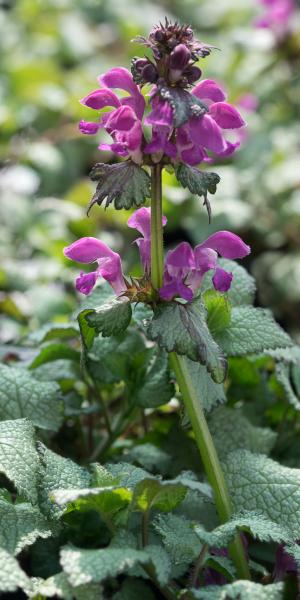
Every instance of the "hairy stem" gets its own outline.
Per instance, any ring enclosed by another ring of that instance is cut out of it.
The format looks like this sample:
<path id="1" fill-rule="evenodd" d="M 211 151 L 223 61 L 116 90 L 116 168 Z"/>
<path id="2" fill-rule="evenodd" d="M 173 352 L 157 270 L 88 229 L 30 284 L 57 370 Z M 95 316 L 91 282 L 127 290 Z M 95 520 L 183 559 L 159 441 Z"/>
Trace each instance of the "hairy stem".
<path id="1" fill-rule="evenodd" d="M 204 468 L 209 482 L 213 489 L 216 508 L 221 522 L 224 523 L 230 519 L 232 512 L 231 502 L 227 486 L 213 441 L 202 409 L 198 395 L 192 383 L 184 357 L 176 355 L 173 351 L 170 355 L 170 364 L 175 374 L 184 402 L 193 430 Z M 237 533 L 234 539 L 229 546 L 229 553 L 235 565 L 239 579 L 250 579 L 250 575 L 244 549 L 240 535 Z"/>
<path id="2" fill-rule="evenodd" d="M 153 287 L 157 289 L 161 287 L 163 282 L 164 254 L 163 253 L 163 237 L 162 214 L 162 179 L 161 175 L 162 169 L 161 165 L 156 165 L 151 168 L 151 279 Z"/>
<path id="3" fill-rule="evenodd" d="M 230 497 L 218 457 L 197 393 L 192 383 L 184 358 L 173 352 L 170 355 L 170 364 L 174 371 L 193 430 L 205 471 L 214 492 L 216 508 L 222 523 L 230 519 L 232 512 Z M 164 261 L 163 256 L 162 198 L 162 187 L 161 166 L 152 167 L 151 180 L 152 184 L 151 199 L 151 278 L 153 286 L 157 289 L 162 286 Z M 238 579 L 250 579 L 250 574 L 241 537 L 237 534 L 229 547 L 229 552 L 237 571 Z"/>

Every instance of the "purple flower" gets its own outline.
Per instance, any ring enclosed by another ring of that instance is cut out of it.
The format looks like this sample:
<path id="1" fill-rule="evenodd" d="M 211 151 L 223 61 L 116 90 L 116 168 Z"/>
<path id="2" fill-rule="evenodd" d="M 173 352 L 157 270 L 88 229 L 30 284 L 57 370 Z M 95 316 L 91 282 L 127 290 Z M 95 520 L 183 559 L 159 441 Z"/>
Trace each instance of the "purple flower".
<path id="1" fill-rule="evenodd" d="M 151 259 L 151 209 L 146 207 L 142 207 L 134 212 L 127 221 L 127 225 L 131 228 L 137 229 L 141 233 L 143 237 L 136 239 L 135 242 L 139 249 L 142 266 L 143 266 L 145 273 L 150 273 Z M 167 222 L 166 216 L 162 216 L 162 225 L 165 226 Z"/>
<path id="2" fill-rule="evenodd" d="M 117 67 L 112 69 L 105 74 L 99 77 L 99 82 L 103 87 L 93 91 L 80 101 L 81 103 L 95 110 L 100 110 L 104 108 L 111 107 L 113 110 L 104 114 L 98 123 L 93 122 L 81 121 L 79 125 L 80 131 L 85 134 L 92 135 L 96 133 L 100 128 L 104 128 L 113 138 L 113 144 L 100 144 L 98 149 L 109 150 L 121 156 L 125 157 L 130 156 L 132 160 L 138 163 L 142 163 L 142 153 L 141 148 L 143 140 L 142 119 L 145 107 L 145 101 L 137 86 L 134 82 L 132 76 L 128 70 L 121 67 Z M 120 99 L 110 88 L 118 88 L 130 94 Z"/>
<path id="3" fill-rule="evenodd" d="M 250 248 L 244 243 L 240 237 L 228 231 L 221 231 L 212 235 L 204 242 L 196 246 L 194 251 L 187 242 L 183 242 L 177 246 L 174 250 L 168 252 L 165 260 L 164 279 L 164 285 L 159 291 L 162 298 L 169 301 L 176 297 L 180 297 L 188 301 L 192 300 L 195 293 L 198 289 L 206 272 L 210 270 L 214 271 L 212 279 L 215 289 L 221 292 L 226 292 L 230 287 L 233 275 L 232 274 L 217 266 L 218 255 L 230 259 L 242 258 L 249 254 Z"/>
<path id="4" fill-rule="evenodd" d="M 100 276 L 110 283 L 114 290 L 118 295 L 127 290 L 122 271 L 121 260 L 119 254 L 111 250 L 107 245 L 93 237 L 83 237 L 64 249 L 64 255 L 68 258 L 77 262 L 86 263 L 98 262 L 98 266 L 95 271 L 88 273 L 81 273 L 76 280 L 76 289 L 80 292 L 86 295 L 91 292 L 97 280 Z"/>
<path id="5" fill-rule="evenodd" d="M 285 36 L 288 32 L 290 27 L 292 14 L 293 15 L 296 9 L 294 0 L 258 0 L 261 5 L 265 7 L 265 12 L 263 16 L 255 21 L 255 25 L 259 28 L 265 28 L 269 29 L 274 33 L 275 37 L 279 39 Z"/>

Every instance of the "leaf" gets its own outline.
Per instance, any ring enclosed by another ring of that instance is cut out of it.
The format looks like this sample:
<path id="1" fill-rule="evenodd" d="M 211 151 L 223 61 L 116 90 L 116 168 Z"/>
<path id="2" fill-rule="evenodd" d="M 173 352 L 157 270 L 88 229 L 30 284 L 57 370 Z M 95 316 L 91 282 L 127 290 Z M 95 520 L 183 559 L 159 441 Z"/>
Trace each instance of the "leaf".
<path id="1" fill-rule="evenodd" d="M 160 346 L 168 352 L 174 351 L 181 355 L 186 355 L 193 361 L 198 361 L 205 366 L 215 382 L 220 383 L 226 378 L 226 360 L 217 344 L 212 337 L 206 323 L 206 309 L 200 300 L 187 304 L 181 304 L 176 302 L 159 304 L 154 311 L 154 316 L 149 326 L 148 331 L 150 339 L 157 342 Z"/>
<path id="2" fill-rule="evenodd" d="M 65 359 L 74 361 L 80 363 L 80 353 L 76 350 L 65 344 L 59 343 L 54 343 L 46 346 L 42 347 L 40 351 L 31 364 L 29 369 L 34 369 L 44 364 L 58 360 Z"/>
<path id="3" fill-rule="evenodd" d="M 90 176 L 93 181 L 98 181 L 97 188 L 88 208 L 88 212 L 96 202 L 100 206 L 105 199 L 105 209 L 110 203 L 114 202 L 114 207 L 118 210 L 123 208 L 128 209 L 141 206 L 145 203 L 146 198 L 150 197 L 150 177 L 144 169 L 130 160 L 124 162 L 112 164 L 97 163 L 92 170 Z"/>
<path id="4" fill-rule="evenodd" d="M 47 323 L 37 330 L 31 333 L 28 337 L 28 341 L 38 344 L 56 339 L 77 338 L 79 331 L 76 323 L 68 324 L 70 323 L 64 323 L 60 324 L 56 323 Z"/>
<path id="5" fill-rule="evenodd" d="M 196 600 L 255 600 L 282 600 L 283 596 L 283 583 L 268 584 L 267 586 L 248 581 L 236 581 L 236 582 L 222 586 L 210 586 L 197 590 L 192 590 L 192 597 Z"/>
<path id="6" fill-rule="evenodd" d="M 192 522 L 186 519 L 185 517 L 172 514 L 166 515 L 159 515 L 154 519 L 153 524 L 156 531 L 162 538 L 163 543 L 174 564 L 177 566 L 182 565 L 185 567 L 197 558 L 200 552 L 202 545 L 194 530 Z"/>
<path id="7" fill-rule="evenodd" d="M 111 464 L 106 465 L 108 470 L 114 477 L 118 479 L 118 484 L 124 487 L 131 489 L 135 488 L 138 483 L 151 475 L 147 471 L 143 469 L 124 462 L 119 463 Z"/>
<path id="8" fill-rule="evenodd" d="M 31 373 L 21 368 L 8 367 L 4 365 L 0 365 L 0 419 L 15 419 L 26 417 L 30 419 L 35 426 L 42 428 L 57 431 L 61 425 L 63 420 L 63 403 L 61 397 L 60 388 L 56 382 L 45 382 L 37 381 Z"/>
<path id="9" fill-rule="evenodd" d="M 13 592 L 20 588 L 27 587 L 30 585 L 30 581 L 25 572 L 20 568 L 19 564 L 16 559 L 12 556 L 4 549 L 0 548 L 0 592 Z"/>
<path id="10" fill-rule="evenodd" d="M 233 274 L 233 279 L 229 291 L 225 294 L 232 306 L 248 305 L 248 304 L 252 305 L 254 301 L 256 289 L 255 279 L 248 273 L 246 269 L 237 262 L 229 259 L 220 258 L 218 261 L 220 267 Z M 206 290 L 212 289 L 212 284 L 211 273 L 208 272 L 204 277 L 201 286 L 202 293 Z"/>
<path id="11" fill-rule="evenodd" d="M 294 390 L 292 385 L 291 378 L 292 371 L 290 365 L 282 362 L 276 364 L 275 371 L 276 377 L 279 382 L 282 386 L 286 397 L 289 403 L 298 411 L 300 410 L 300 398 L 298 398 Z"/>
<path id="12" fill-rule="evenodd" d="M 175 393 L 174 386 L 170 379 L 170 373 L 168 363 L 168 358 L 166 353 L 158 348 L 155 349 L 143 378 L 137 382 L 137 390 L 135 394 L 135 400 L 136 404 L 144 408 L 154 408 L 160 406 L 169 402 Z"/>
<path id="13" fill-rule="evenodd" d="M 186 364 L 200 403 L 204 411 L 209 412 L 217 405 L 225 403 L 227 400 L 223 384 L 215 383 L 208 372 L 205 367 L 186 358 Z"/>
<path id="14" fill-rule="evenodd" d="M 189 92 L 178 87 L 169 87 L 159 82 L 157 88 L 157 92 L 161 99 L 169 103 L 173 110 L 173 124 L 176 129 L 188 121 L 192 117 L 200 117 L 209 111 L 207 105 L 198 98 Z"/>
<path id="15" fill-rule="evenodd" d="M 115 577 L 124 572 L 139 564 L 149 564 L 150 558 L 146 551 L 138 550 L 131 548 L 108 548 L 96 550 L 80 549 L 73 546 L 66 546 L 61 549 L 60 556 L 60 561 L 64 571 L 66 574 L 69 582 L 75 587 L 81 585 L 92 582 L 100 582 L 109 577 Z"/>
<path id="16" fill-rule="evenodd" d="M 7 478 L 13 482 L 18 492 L 35 505 L 37 499 L 37 474 L 39 465 L 38 456 L 35 445 L 35 432 L 32 423 L 26 419 L 19 419 L 15 420 L 8 420 L 0 423 L 0 472 L 6 475 Z"/>
<path id="17" fill-rule="evenodd" d="M 117 335 L 123 332 L 127 328 L 130 323 L 132 314 L 131 303 L 127 300 L 115 298 L 114 299 L 93 311 L 87 311 L 85 315 L 85 319 L 90 327 L 94 328 L 96 333 L 97 334 L 101 333 L 104 337 L 108 337 L 112 335 Z"/>
<path id="18" fill-rule="evenodd" d="M 127 462 L 137 462 L 143 467 L 150 471 L 158 471 L 161 473 L 167 472 L 170 465 L 172 461 L 172 456 L 158 447 L 151 443 L 146 442 L 135 446 L 128 451 L 126 451 L 125 457 Z"/>
<path id="19" fill-rule="evenodd" d="M 112 600 L 141 600 L 141 598 L 144 600 L 155 600 L 155 597 L 149 586 L 143 581 L 139 579 L 126 579 L 123 583 L 121 589 L 114 595 Z"/>
<path id="20" fill-rule="evenodd" d="M 88 471 L 68 458 L 64 458 L 53 452 L 41 444 L 39 444 L 38 448 L 41 460 L 40 474 L 39 479 L 39 500 L 42 511 L 54 517 L 58 517 L 63 513 L 63 509 L 52 503 L 48 497 L 53 490 L 71 488 L 86 488 L 90 483 L 91 476 Z"/>
<path id="21" fill-rule="evenodd" d="M 136 387 L 136 378 L 140 364 L 144 365 L 144 359 L 149 352 L 146 348 L 144 336 L 138 331 L 130 326 L 126 331 L 121 334 L 107 338 L 100 336 L 95 339 L 93 346 L 88 356 L 88 368 L 90 373 L 93 378 L 104 383 L 117 383 L 121 381 L 128 381 Z"/>
<path id="22" fill-rule="evenodd" d="M 245 450 L 238 450 L 227 455 L 224 465 L 224 470 L 232 500 L 233 506 L 236 512 L 243 510 L 258 511 L 276 523 L 292 530 L 294 536 L 300 536 L 300 470 L 286 467 L 279 464 L 263 455 L 257 455 Z"/>
<path id="23" fill-rule="evenodd" d="M 167 584 L 170 578 L 171 572 L 171 563 L 170 558 L 166 551 L 162 546 L 154 545 L 149 545 L 145 547 L 145 549 L 151 561 L 155 571 L 156 578 L 161 586 L 163 586 Z"/>
<path id="24" fill-rule="evenodd" d="M 87 351 L 92 347 L 95 336 L 95 329 L 89 326 L 85 318 L 86 314 L 91 310 L 93 310 L 115 298 L 115 294 L 110 285 L 106 281 L 96 287 L 89 296 L 85 297 L 82 301 L 76 315 L 78 321 L 82 343 L 83 349 L 83 361 L 85 361 Z"/>
<path id="25" fill-rule="evenodd" d="M 183 501 L 187 491 L 186 487 L 178 483 L 176 484 L 159 481 L 153 478 L 141 480 L 135 487 L 131 508 L 134 511 L 138 511 L 147 512 L 154 508 L 162 512 L 168 512 L 172 510 Z"/>
<path id="26" fill-rule="evenodd" d="M 232 308 L 230 327 L 218 332 L 214 337 L 227 356 L 239 356 L 263 352 L 267 353 L 268 350 L 292 345 L 292 341 L 288 334 L 275 322 L 272 315 L 267 309 L 255 308 L 248 306 L 241 306 Z"/>
<path id="27" fill-rule="evenodd" d="M 272 521 L 262 514 L 249 511 L 232 516 L 231 520 L 221 525 L 212 531 L 205 531 L 202 526 L 196 526 L 194 530 L 203 544 L 207 544 L 213 548 L 225 548 L 234 537 L 237 530 L 239 530 L 250 533 L 254 539 L 258 539 L 262 542 L 268 542 L 272 541 L 276 543 L 287 542 L 293 539 L 293 533 L 290 529 Z"/>
<path id="28" fill-rule="evenodd" d="M 13 504 L 0 500 L 0 546 L 6 550 L 11 554 L 17 555 L 26 547 L 33 544 L 39 538 L 47 538 L 52 535 L 53 529 L 50 524 L 40 512 L 37 508 L 33 507 L 28 503 Z"/>
<path id="29" fill-rule="evenodd" d="M 239 409 L 234 408 L 220 407 L 213 413 L 209 419 L 209 426 L 217 451 L 222 457 L 234 450 L 239 449 L 243 449 L 259 453 L 269 454 L 273 447 L 277 438 L 277 434 L 268 428 L 256 427 L 252 425 Z"/>
<path id="30" fill-rule="evenodd" d="M 101 587 L 97 584 L 89 584 L 75 587 L 71 586 L 66 577 L 65 573 L 61 572 L 52 576 L 45 580 L 40 580 L 36 583 L 34 591 L 36 596 L 39 595 L 43 597 L 51 597 L 55 596 L 64 600 L 101 600 L 103 597 Z"/>
<path id="31" fill-rule="evenodd" d="M 203 295 L 203 299 L 207 312 L 207 322 L 209 329 L 213 335 L 226 328 L 230 325 L 231 317 L 231 307 L 226 295 L 218 293 L 214 290 L 207 290 Z"/>
<path id="32" fill-rule="evenodd" d="M 50 495 L 58 505 L 64 507 L 64 512 L 75 510 L 96 510 L 104 516 L 110 518 L 111 518 L 119 511 L 127 506 L 131 500 L 132 496 L 132 492 L 124 487 L 107 487 L 103 488 L 62 489 L 53 490 Z M 66 505 L 68 505 L 68 509 L 66 509 Z"/>
<path id="33" fill-rule="evenodd" d="M 188 188 L 192 194 L 204 197 L 204 205 L 206 206 L 210 222 L 211 216 L 211 208 L 207 196 L 208 192 L 215 194 L 217 188 L 217 184 L 221 181 L 219 175 L 213 172 L 202 171 L 195 167 L 194 167 L 181 163 L 175 170 L 176 178 L 181 184 L 183 188 Z"/>

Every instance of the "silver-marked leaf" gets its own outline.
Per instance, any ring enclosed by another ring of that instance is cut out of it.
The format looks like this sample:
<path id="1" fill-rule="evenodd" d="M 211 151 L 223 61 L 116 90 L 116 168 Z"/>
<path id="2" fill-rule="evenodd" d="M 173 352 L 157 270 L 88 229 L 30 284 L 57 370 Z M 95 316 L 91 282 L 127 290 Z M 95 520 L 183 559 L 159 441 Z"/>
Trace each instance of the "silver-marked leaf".
<path id="1" fill-rule="evenodd" d="M 94 166 L 90 175 L 92 180 L 98 182 L 96 191 L 89 205 L 88 210 L 96 203 L 100 205 L 105 199 L 105 208 L 114 201 L 114 207 L 118 210 L 123 208 L 128 209 L 143 205 L 148 197 L 150 197 L 150 176 L 144 169 L 130 160 L 119 163 L 111 164 L 99 163 Z"/>
<path id="2" fill-rule="evenodd" d="M 51 493 L 51 497 L 58 505 L 63 507 L 64 512 L 75 510 L 90 510 L 92 509 L 97 511 L 106 517 L 111 518 L 119 511 L 128 505 L 132 497 L 132 492 L 124 487 L 105 487 L 103 488 L 62 489 L 54 490 Z"/>
<path id="3" fill-rule="evenodd" d="M 30 581 L 28 577 L 24 571 L 20 568 L 18 561 L 5 550 L 0 547 L 0 592 L 13 592 L 20 588 L 25 588 L 30 587 Z"/>
<path id="4" fill-rule="evenodd" d="M 196 600 L 275 600 L 282 600 L 283 596 L 283 583 L 279 583 L 264 585 L 248 581 L 236 581 L 236 582 L 222 586 L 210 586 L 200 589 L 191 591 L 192 597 Z"/>
<path id="5" fill-rule="evenodd" d="M 24 417 L 29 418 L 33 424 L 41 428 L 56 431 L 59 429 L 63 419 L 63 403 L 61 397 L 60 388 L 58 384 L 54 382 L 47 382 L 37 381 L 32 374 L 24 369 L 0 365 L 0 420 L 13 419 L 18 419 Z"/>
<path id="6" fill-rule="evenodd" d="M 16 555 L 26 547 L 34 543 L 39 538 L 46 538 L 51 536 L 53 532 L 53 528 L 37 508 L 27 503 L 13 504 L 0 500 L 0 547 L 4 548 L 11 554 Z"/>
<path id="7" fill-rule="evenodd" d="M 276 363 L 275 372 L 277 379 L 282 386 L 286 397 L 289 403 L 298 411 L 300 411 L 300 398 L 296 394 L 292 385 L 291 379 L 292 373 L 292 369 L 290 365 L 284 362 Z"/>
<path id="8" fill-rule="evenodd" d="M 184 570 L 187 565 L 196 559 L 200 552 L 202 544 L 200 542 L 199 538 L 196 534 L 193 527 L 193 523 L 185 518 L 186 517 L 172 514 L 166 515 L 159 515 L 154 519 L 153 524 L 156 531 L 161 537 L 164 545 L 173 562 L 177 567 L 183 565 Z"/>
<path id="9" fill-rule="evenodd" d="M 214 381 L 221 383 L 226 378 L 226 360 L 222 352 L 213 338 L 207 326 L 206 319 L 206 310 L 201 301 L 198 300 L 188 304 L 183 304 L 175 302 L 158 305 L 154 312 L 154 316 L 149 326 L 148 331 L 149 337 L 156 342 L 164 349 L 168 352 L 174 351 L 206 366 Z"/>
<path id="10" fill-rule="evenodd" d="M 269 349 L 292 346 L 293 342 L 289 336 L 274 320 L 272 315 L 269 310 L 248 306 L 241 306 L 232 308 L 230 326 L 215 334 L 215 339 L 227 356 L 239 356 L 263 352 L 267 353 Z"/>
<path id="11" fill-rule="evenodd" d="M 138 382 L 135 397 L 135 402 L 144 408 L 153 408 L 168 403 L 174 394 L 174 385 L 171 381 L 167 354 L 162 350 L 156 348 L 151 358 L 144 376 L 141 381 Z"/>
<path id="12" fill-rule="evenodd" d="M 85 315 L 85 319 L 90 327 L 94 328 L 97 335 L 100 333 L 105 337 L 121 334 L 127 328 L 130 323 L 132 314 L 131 303 L 127 300 L 115 298 L 114 299 L 92 311 L 87 311 Z"/>
<path id="13" fill-rule="evenodd" d="M 210 416 L 209 423 L 210 431 L 213 437 L 216 448 L 222 457 L 234 450 L 240 449 L 244 449 L 259 453 L 269 454 L 276 442 L 277 434 L 269 428 L 256 427 L 252 425 L 239 409 L 233 409 L 225 407 L 220 407 Z"/>
<path id="14" fill-rule="evenodd" d="M 38 455 L 35 445 L 35 432 L 32 423 L 26 419 L 18 419 L 14 420 L 8 420 L 0 423 L 0 472 L 13 482 L 18 492 L 35 505 L 37 499 L 37 478 L 39 463 Z"/>
<path id="15" fill-rule="evenodd" d="M 103 597 L 101 588 L 99 584 L 94 584 L 92 583 L 80 586 L 74 587 L 68 582 L 66 574 L 61 572 L 52 576 L 45 580 L 38 580 L 34 586 L 34 598 L 40 596 L 48 598 L 49 597 L 61 598 L 64 600 L 102 600 Z"/>
<path id="16" fill-rule="evenodd" d="M 227 399 L 226 396 L 223 384 L 216 383 L 207 371 L 205 367 L 186 358 L 186 364 L 200 403 L 204 411 L 209 412 L 217 405 L 225 403 Z"/>

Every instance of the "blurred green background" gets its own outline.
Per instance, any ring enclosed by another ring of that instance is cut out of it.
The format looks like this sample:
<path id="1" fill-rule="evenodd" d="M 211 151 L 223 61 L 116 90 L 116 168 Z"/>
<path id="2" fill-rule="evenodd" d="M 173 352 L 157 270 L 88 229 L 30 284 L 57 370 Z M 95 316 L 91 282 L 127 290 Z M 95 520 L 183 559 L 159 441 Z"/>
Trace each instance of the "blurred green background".
<path id="1" fill-rule="evenodd" d="M 299 70 L 300 36 L 299 13 L 292 21 L 292 32 L 278 44 L 270 31 L 254 28 L 254 20 L 262 12 L 257 0 L 196 0 L 152 2 L 145 0 L 1 0 L 0 5 L 0 44 L 1 58 L 0 119 L 1 136 L 0 155 L 1 231 L 0 308 L 5 317 L 1 341 L 12 344 L 23 335 L 28 326 L 33 329 L 50 320 L 64 321 L 76 303 L 73 282 L 78 270 L 63 258 L 62 248 L 82 235 L 98 236 L 123 254 L 127 267 L 138 273 L 137 253 L 132 243 L 134 233 L 126 228 L 128 213 L 95 207 L 87 219 L 86 208 L 95 187 L 87 176 L 94 162 L 114 160 L 110 154 L 98 151 L 95 137 L 81 136 L 77 124 L 80 118 L 89 118 L 89 112 L 77 101 L 97 86 L 96 76 L 113 66 L 122 65 L 129 68 L 131 57 L 143 54 L 143 49 L 130 41 L 135 35 L 148 33 L 151 26 L 166 16 L 192 24 L 200 39 L 217 47 L 211 56 L 200 62 L 204 77 L 217 79 L 227 87 L 230 101 L 240 107 L 248 123 L 241 149 L 234 158 L 213 165 L 222 178 L 216 194 L 211 197 L 213 220 L 209 227 L 206 212 L 198 198 L 191 198 L 188 191 L 179 188 L 173 176 L 164 174 L 165 212 L 168 218 L 166 245 L 185 238 L 196 244 L 217 229 L 232 229 L 252 245 L 252 253 L 246 265 L 257 279 L 259 292 L 258 302 L 273 309 L 278 320 L 299 340 L 300 270 L 300 82 Z M 253 94 L 258 103 L 254 112 L 242 108 L 244 94 Z"/>

